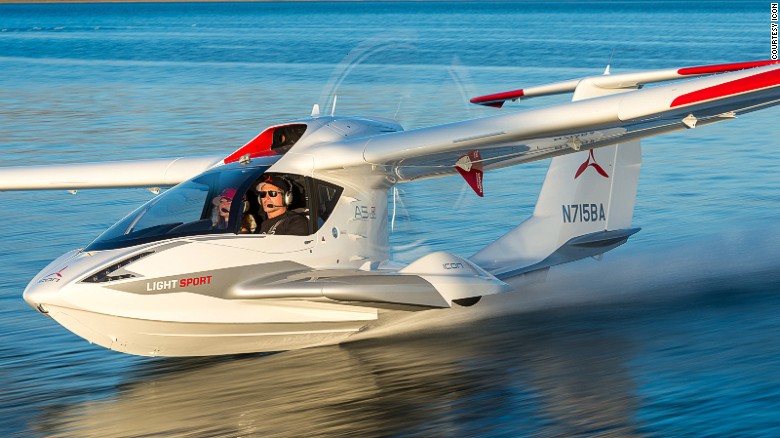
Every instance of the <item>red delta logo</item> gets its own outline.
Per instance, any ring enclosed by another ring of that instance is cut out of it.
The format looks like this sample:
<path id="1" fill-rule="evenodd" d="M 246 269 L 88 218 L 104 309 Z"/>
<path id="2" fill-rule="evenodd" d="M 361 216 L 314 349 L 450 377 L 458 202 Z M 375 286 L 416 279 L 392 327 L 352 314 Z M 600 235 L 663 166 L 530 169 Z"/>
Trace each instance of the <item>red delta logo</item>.
<path id="1" fill-rule="evenodd" d="M 39 280 L 38 283 L 53 282 L 59 282 L 62 277 L 62 272 L 69 266 L 65 266 L 58 271 L 51 273 L 48 274 Z"/>
<path id="2" fill-rule="evenodd" d="M 588 157 L 586 161 L 582 163 L 575 174 L 574 179 L 577 179 L 587 168 L 592 167 L 601 175 L 606 178 L 609 178 L 609 176 L 600 165 L 596 162 L 593 149 L 591 149 Z"/>

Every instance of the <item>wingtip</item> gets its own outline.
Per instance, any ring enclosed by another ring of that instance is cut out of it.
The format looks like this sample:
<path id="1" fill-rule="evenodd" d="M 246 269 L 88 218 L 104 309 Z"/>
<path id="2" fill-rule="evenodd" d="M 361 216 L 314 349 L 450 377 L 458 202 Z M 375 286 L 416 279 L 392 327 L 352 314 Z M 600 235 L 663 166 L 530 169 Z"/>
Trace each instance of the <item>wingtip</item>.
<path id="1" fill-rule="evenodd" d="M 497 108 L 502 108 L 504 104 L 505 101 L 502 100 L 498 101 L 486 101 L 482 100 L 479 98 L 472 98 L 471 100 L 470 98 L 470 103 L 475 104 Z"/>
<path id="2" fill-rule="evenodd" d="M 469 100 L 471 103 L 498 108 L 501 108 L 506 101 L 519 99 L 523 97 L 525 93 L 523 89 L 509 91 L 475 97 Z"/>

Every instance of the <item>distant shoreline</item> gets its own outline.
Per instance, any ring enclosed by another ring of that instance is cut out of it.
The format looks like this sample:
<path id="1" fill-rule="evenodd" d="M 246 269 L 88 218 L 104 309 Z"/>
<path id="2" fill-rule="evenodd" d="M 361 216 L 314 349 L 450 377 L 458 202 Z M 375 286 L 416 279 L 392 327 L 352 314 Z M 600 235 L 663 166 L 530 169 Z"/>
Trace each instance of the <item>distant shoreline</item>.
<path id="1" fill-rule="evenodd" d="M 361 2 L 364 0 L 0 0 L 0 4 L 57 4 L 66 3 L 71 4 L 82 3 L 86 4 L 93 3 L 234 3 L 238 2 L 245 3 L 298 3 L 321 2 Z M 372 2 L 416 2 L 421 0 L 369 0 Z M 441 2 L 452 1 L 454 0 L 424 0 L 426 1 Z"/>
<path id="2" fill-rule="evenodd" d="M 0 0 L 0 4 L 49 4 L 72 3 L 233 3 L 237 2 L 248 3 L 297 3 L 320 2 L 362 2 L 365 0 Z M 415 2 L 421 0 L 369 0 L 372 2 Z M 440 2 L 449 1 L 460 1 L 458 0 L 423 0 L 426 1 Z"/>
<path id="3" fill-rule="evenodd" d="M 369 1 L 361 0 L 0 0 L 0 4 L 60 4 L 65 3 L 70 4 L 115 3 L 234 3 L 238 2 L 245 3 L 292 3 L 331 2 L 353 3 L 364 2 L 406 2 L 410 3 L 417 2 L 478 2 L 478 0 L 367 0 Z M 534 0 L 544 3 L 562 3 L 575 2 L 579 0 Z M 523 2 L 529 0 L 491 0 L 492 3 L 504 3 Z"/>
<path id="4" fill-rule="evenodd" d="M 70 4 L 113 3 L 234 3 L 238 2 L 245 3 L 297 3 L 326 2 L 335 2 L 352 3 L 365 2 L 365 0 L 0 0 L 0 4 L 60 4 L 65 3 Z M 429 2 L 473 2 L 478 0 L 369 0 L 368 2 Z M 492 2 L 499 3 L 526 1 L 524 0 L 491 0 Z M 578 0 L 540 0 L 543 2 L 569 2 Z"/>

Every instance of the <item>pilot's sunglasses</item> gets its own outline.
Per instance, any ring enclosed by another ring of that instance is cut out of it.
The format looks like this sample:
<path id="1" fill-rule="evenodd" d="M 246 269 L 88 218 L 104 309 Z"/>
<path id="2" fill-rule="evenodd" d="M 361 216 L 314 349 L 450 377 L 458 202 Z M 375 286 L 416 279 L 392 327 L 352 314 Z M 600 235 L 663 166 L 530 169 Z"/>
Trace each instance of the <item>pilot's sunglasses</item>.
<path id="1" fill-rule="evenodd" d="M 265 198 L 267 194 L 270 197 L 275 197 L 281 194 L 283 192 L 273 191 L 259 191 L 258 193 L 258 197 L 261 198 Z"/>

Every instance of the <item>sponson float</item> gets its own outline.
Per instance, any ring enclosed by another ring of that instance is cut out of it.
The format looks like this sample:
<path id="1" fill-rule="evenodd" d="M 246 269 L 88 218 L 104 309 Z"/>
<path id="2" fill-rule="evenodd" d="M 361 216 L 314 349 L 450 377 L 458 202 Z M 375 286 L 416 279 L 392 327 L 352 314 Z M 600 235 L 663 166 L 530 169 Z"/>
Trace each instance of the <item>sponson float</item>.
<path id="1" fill-rule="evenodd" d="M 406 131 L 396 121 L 376 118 L 320 116 L 317 110 L 308 118 L 270 127 L 230 155 L 0 169 L 0 190 L 35 190 L 140 187 L 169 187 L 105 231 L 85 248 L 66 253 L 41 271 L 24 291 L 24 299 L 34 308 L 85 339 L 111 349 L 136 355 L 184 356 L 284 350 L 336 343 L 367 327 L 387 312 L 477 305 L 482 296 L 509 292 L 508 279 L 611 250 L 639 231 L 631 225 L 641 159 L 640 138 L 734 119 L 740 115 L 780 103 L 780 67 L 773 60 L 623 74 L 607 74 L 478 97 L 472 103 L 501 107 L 505 101 L 572 92 L 572 102 L 533 110 L 507 111 L 489 117 Z M 460 173 L 480 197 L 484 171 L 552 158 L 533 215 L 503 236 L 466 257 L 444 252 L 430 253 L 407 265 L 392 261 L 388 235 L 388 192 L 395 184 Z M 305 219 L 304 235 L 258 234 L 269 208 L 283 208 Z M 274 182 L 274 190 L 262 190 L 265 182 Z M 644 87 L 665 80 L 673 83 Z"/>

